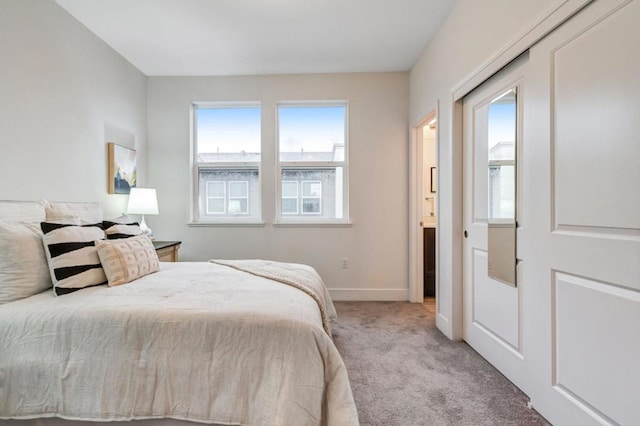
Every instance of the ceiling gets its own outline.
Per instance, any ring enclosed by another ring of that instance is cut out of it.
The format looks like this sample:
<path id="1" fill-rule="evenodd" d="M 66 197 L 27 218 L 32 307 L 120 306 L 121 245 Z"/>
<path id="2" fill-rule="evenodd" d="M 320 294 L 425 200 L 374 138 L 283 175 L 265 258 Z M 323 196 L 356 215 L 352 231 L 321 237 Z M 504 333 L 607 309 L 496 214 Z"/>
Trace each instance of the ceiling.
<path id="1" fill-rule="evenodd" d="M 145 74 L 150 76 L 167 75 L 236 75 L 261 74 L 407 71 L 412 67 L 451 9 L 456 0 L 55 0 L 67 11 Z"/>

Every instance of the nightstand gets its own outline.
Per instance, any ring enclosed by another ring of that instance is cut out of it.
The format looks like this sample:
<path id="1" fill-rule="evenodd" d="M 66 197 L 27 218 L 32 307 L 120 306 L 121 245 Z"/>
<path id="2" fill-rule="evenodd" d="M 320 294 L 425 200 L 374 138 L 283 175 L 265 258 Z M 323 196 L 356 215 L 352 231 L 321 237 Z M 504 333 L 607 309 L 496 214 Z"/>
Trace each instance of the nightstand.
<path id="1" fill-rule="evenodd" d="M 178 262 L 178 251 L 181 245 L 181 241 L 153 241 L 154 248 L 155 248 L 160 262 Z"/>

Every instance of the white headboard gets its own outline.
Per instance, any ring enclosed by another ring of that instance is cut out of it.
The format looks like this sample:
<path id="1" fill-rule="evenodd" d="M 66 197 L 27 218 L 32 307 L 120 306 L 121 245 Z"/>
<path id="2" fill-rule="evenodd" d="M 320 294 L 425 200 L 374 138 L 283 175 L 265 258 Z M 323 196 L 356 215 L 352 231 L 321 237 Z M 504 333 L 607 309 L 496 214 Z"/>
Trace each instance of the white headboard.
<path id="1" fill-rule="evenodd" d="M 102 211 L 99 202 L 50 202 L 42 200 L 40 201 L 0 201 L 0 220 L 5 221 L 40 222 L 47 220 L 52 220 L 57 221 L 69 217 L 74 217 L 78 218 L 85 223 L 95 223 L 103 221 Z"/>

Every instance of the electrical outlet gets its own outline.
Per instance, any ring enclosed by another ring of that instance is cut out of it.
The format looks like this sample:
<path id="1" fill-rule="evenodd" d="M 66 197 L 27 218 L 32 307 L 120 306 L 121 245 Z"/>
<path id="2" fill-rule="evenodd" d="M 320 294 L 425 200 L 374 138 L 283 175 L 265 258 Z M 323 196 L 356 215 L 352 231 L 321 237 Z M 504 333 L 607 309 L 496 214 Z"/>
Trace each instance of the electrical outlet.
<path id="1" fill-rule="evenodd" d="M 349 267 L 349 259 L 347 257 L 343 257 L 345 258 L 342 258 L 342 268 L 344 269 L 348 269 Z"/>

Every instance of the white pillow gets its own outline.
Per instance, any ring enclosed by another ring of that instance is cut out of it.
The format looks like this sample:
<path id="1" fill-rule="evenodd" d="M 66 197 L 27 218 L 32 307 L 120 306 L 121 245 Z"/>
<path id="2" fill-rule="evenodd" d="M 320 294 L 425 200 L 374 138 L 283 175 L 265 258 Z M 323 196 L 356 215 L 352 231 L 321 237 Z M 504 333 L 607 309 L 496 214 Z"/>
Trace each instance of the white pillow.
<path id="1" fill-rule="evenodd" d="M 59 224 L 47 222 L 42 222 L 41 227 L 43 234 L 43 241 L 55 294 L 60 295 L 69 293 L 86 287 L 108 283 L 100 262 L 95 244 L 96 240 L 101 240 L 105 238 L 101 223 L 92 225 Z"/>
<path id="2" fill-rule="evenodd" d="M 159 268 L 159 260 L 155 249 L 151 240 L 145 233 L 141 235 L 122 239 L 96 241 L 96 245 L 103 268 L 108 279 L 109 286 L 114 286 L 124 284 L 151 273 L 156 272 Z"/>
<path id="3" fill-rule="evenodd" d="M 80 219 L 81 223 L 86 224 L 93 224 L 102 222 L 103 216 L 99 202 L 47 202 L 45 204 L 45 217 L 47 222 L 58 221 L 62 220 L 66 217 L 76 217 Z"/>
<path id="4" fill-rule="evenodd" d="M 0 304 L 9 302 L 33 295 L 52 287 L 52 283 L 43 247 L 42 236 L 39 225 L 34 223 L 0 222 Z"/>

